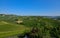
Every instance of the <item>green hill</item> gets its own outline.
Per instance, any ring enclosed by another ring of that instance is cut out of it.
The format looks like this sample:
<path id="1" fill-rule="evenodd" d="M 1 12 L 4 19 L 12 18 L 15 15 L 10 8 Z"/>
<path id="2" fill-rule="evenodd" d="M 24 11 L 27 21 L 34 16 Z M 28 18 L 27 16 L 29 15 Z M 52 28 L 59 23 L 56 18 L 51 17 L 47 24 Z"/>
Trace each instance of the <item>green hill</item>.
<path id="1" fill-rule="evenodd" d="M 37 33 L 33 34 L 37 36 L 44 38 L 50 38 L 55 37 L 56 38 L 60 38 L 60 21 L 58 20 L 56 20 L 42 16 L 22 16 L 12 15 L 0 14 L 0 37 L 3 37 L 15 35 L 24 33 L 25 31 L 29 32 L 27 31 L 31 31 L 32 28 L 35 27 L 39 29 L 37 35 L 35 34 Z M 21 20 L 24 21 L 20 24 L 16 24 L 18 23 L 14 22 L 18 20 Z"/>
<path id="2" fill-rule="evenodd" d="M 25 32 L 25 30 L 28 30 L 28 28 L 22 25 L 18 25 L 18 24 L 11 23 L 4 21 L 0 21 L 0 38 L 1 38 L 9 36 L 21 34 Z"/>

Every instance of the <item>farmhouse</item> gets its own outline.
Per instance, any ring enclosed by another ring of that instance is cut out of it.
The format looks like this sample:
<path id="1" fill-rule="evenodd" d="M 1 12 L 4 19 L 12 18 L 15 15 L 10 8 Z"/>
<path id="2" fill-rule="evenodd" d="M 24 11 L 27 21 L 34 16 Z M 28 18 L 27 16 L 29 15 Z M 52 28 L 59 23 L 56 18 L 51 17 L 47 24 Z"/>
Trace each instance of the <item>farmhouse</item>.
<path id="1" fill-rule="evenodd" d="M 17 24 L 21 24 L 23 21 L 19 19 L 17 19 L 16 22 Z"/>

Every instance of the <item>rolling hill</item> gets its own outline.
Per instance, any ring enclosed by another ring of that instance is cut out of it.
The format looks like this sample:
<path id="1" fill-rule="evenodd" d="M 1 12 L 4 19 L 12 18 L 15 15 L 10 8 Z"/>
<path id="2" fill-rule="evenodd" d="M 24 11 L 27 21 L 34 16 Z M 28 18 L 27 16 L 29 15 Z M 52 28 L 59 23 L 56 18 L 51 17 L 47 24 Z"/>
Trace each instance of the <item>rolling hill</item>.
<path id="1" fill-rule="evenodd" d="M 6 14 L 0 14 L 0 36 L 2 38 L 2 37 L 10 36 L 24 33 L 26 31 L 28 32 L 28 31 L 31 31 L 31 28 L 35 27 L 39 29 L 39 32 L 37 34 L 39 37 L 42 37 L 42 38 L 53 38 L 54 36 L 55 38 L 60 38 L 60 21 L 59 20 L 55 20 L 50 18 L 52 18 L 44 17 L 44 16 L 17 16 L 17 15 L 6 15 Z M 16 19 L 22 20 L 24 22 L 20 24 L 18 24 L 15 22 L 16 21 Z M 27 31 L 27 30 L 29 30 Z"/>

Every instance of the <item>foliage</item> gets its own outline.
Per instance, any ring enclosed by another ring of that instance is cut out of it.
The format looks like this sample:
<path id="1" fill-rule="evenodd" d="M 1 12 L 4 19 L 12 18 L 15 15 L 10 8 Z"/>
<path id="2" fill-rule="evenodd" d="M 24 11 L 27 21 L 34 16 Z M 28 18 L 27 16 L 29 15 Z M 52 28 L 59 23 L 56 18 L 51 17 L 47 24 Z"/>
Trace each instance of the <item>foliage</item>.
<path id="1" fill-rule="evenodd" d="M 37 31 L 40 31 L 36 33 L 36 36 L 39 36 L 41 38 L 50 38 L 55 37 L 56 38 L 60 38 L 60 21 L 58 20 L 56 20 L 52 19 L 39 16 L 16 16 L 12 15 L 11 17 L 10 15 L 6 16 L 8 15 L 4 16 L 1 15 L 0 17 L 0 21 L 5 21 L 6 22 L 11 23 L 11 24 L 4 24 L 1 22 L 2 25 L 0 25 L 0 32 L 3 31 L 3 32 L 8 31 L 12 31 L 13 29 L 13 31 L 17 30 L 17 27 L 18 28 L 22 26 L 23 25 L 24 25 L 22 28 L 18 29 L 18 30 L 22 29 L 23 31 L 25 28 L 24 27 L 28 28 L 32 28 L 31 29 L 34 27 L 38 28 L 39 30 Z M 15 23 L 16 18 L 17 19 L 22 19 L 23 21 L 22 25 L 18 24 Z M 21 32 L 19 31 L 18 32 L 17 34 Z M 28 30 L 32 31 L 30 29 Z M 10 25 L 12 24 L 13 24 L 14 25 Z M 2 35 L 4 34 L 0 34 L 1 35 Z M 13 34 L 12 32 L 11 34 Z M 10 29 L 7 29 L 8 28 Z M 26 31 L 27 30 L 25 30 L 25 31 Z M 7 35 L 10 33 L 6 32 L 9 33 Z M 14 33 L 15 33 L 16 32 L 14 32 Z M 24 29 L 23 29 L 23 28 L 24 28 Z"/>

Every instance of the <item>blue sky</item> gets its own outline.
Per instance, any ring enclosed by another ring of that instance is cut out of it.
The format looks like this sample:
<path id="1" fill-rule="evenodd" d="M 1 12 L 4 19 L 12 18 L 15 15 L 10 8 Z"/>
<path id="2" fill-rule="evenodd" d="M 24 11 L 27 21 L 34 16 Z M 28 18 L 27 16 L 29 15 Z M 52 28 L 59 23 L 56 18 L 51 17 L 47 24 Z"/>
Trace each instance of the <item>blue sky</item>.
<path id="1" fill-rule="evenodd" d="M 60 0 L 0 0 L 0 14 L 10 14 L 23 15 L 33 15 L 36 16 L 34 15 L 42 16 L 40 15 L 45 16 L 60 16 Z"/>

